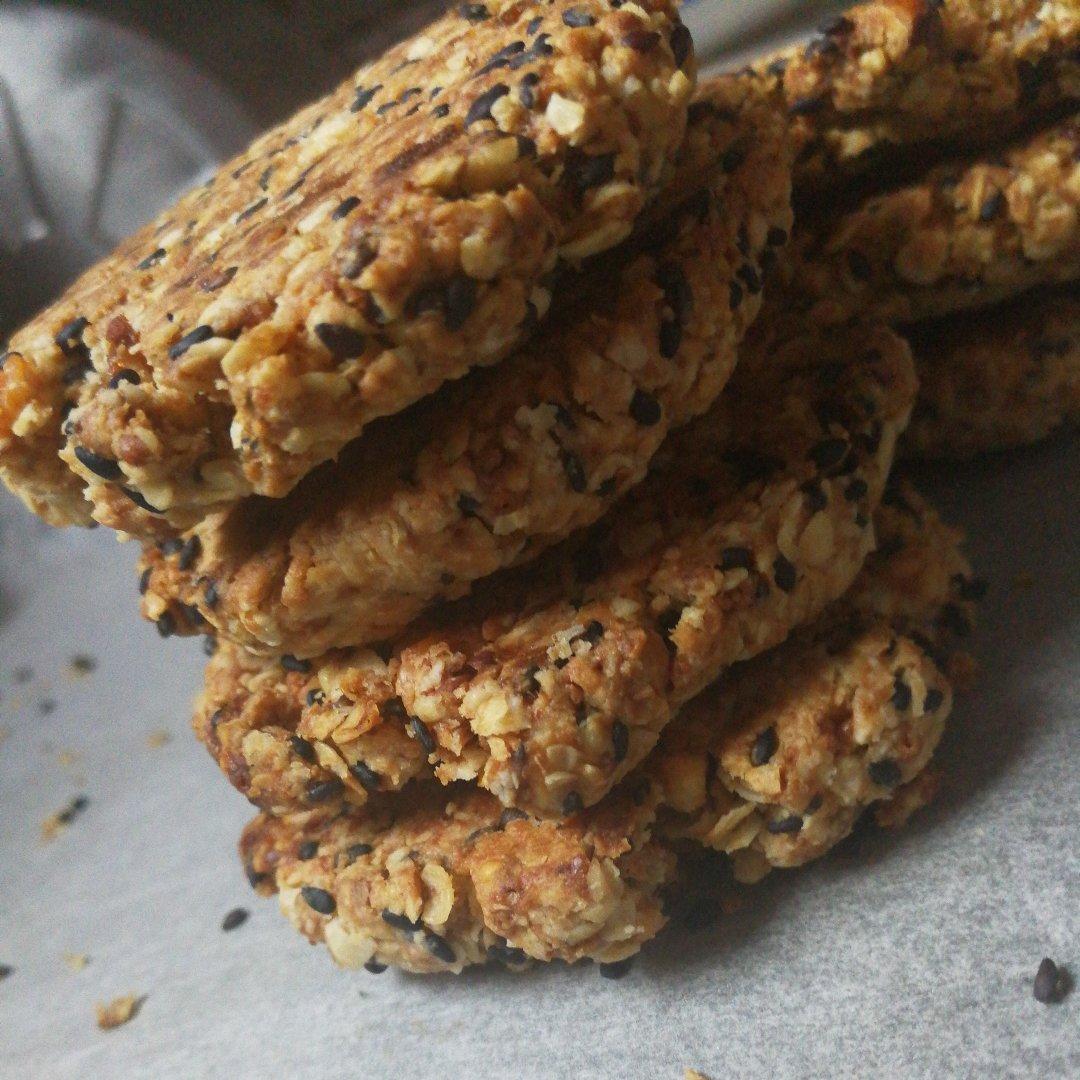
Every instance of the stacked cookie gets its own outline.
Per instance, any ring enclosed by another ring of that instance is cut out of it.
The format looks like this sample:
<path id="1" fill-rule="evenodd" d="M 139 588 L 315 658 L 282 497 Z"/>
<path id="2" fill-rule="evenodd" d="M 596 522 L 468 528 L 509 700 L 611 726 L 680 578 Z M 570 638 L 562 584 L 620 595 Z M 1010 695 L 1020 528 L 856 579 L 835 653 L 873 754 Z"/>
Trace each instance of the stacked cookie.
<path id="1" fill-rule="evenodd" d="M 910 192 L 946 191 L 944 165 L 912 187 L 871 193 L 866 157 L 908 165 L 931 133 L 981 140 L 1009 125 L 1025 140 L 1003 166 L 1029 196 L 1032 162 L 1059 196 L 1068 186 L 1062 129 L 1028 130 L 1076 92 L 1076 27 L 1064 10 L 1039 33 L 967 5 L 876 3 L 850 13 L 809 48 L 700 84 L 674 1 L 463 4 L 253 147 L 88 275 L 12 341 L 0 372 L 0 473 L 34 510 L 55 524 L 101 522 L 143 542 L 142 609 L 164 635 L 206 634 L 210 656 L 194 729 L 232 783 L 261 810 L 240 844 L 253 885 L 277 893 L 289 919 L 347 966 L 434 971 L 552 959 L 623 962 L 664 926 L 668 901 L 693 886 L 688 851 L 724 852 L 742 882 L 824 855 L 870 807 L 884 824 L 899 824 L 933 792 L 930 762 L 949 713 L 979 592 L 954 531 L 891 472 L 919 393 L 907 325 L 925 366 L 957 375 L 946 349 L 981 377 L 999 369 L 982 341 L 923 323 L 1027 287 L 1069 280 L 1071 234 L 1039 215 L 980 218 L 970 243 L 954 244 L 948 231 L 970 216 L 942 194 L 917 218 Z M 979 396 L 953 390 L 945 411 L 929 377 L 911 450 L 966 448 L 957 425 L 994 423 Z M 923 223 L 946 241 L 940 282 L 909 275 Z M 1051 272 L 1020 256 L 1032 219 L 1058 237 Z M 1033 63 L 1046 74 L 1032 91 L 987 94 L 986 79 Z M 909 102 L 950 73 L 935 121 Z M 978 285 L 960 249 L 983 253 Z M 1006 396 L 1028 395 L 1032 380 L 1020 377 Z"/>

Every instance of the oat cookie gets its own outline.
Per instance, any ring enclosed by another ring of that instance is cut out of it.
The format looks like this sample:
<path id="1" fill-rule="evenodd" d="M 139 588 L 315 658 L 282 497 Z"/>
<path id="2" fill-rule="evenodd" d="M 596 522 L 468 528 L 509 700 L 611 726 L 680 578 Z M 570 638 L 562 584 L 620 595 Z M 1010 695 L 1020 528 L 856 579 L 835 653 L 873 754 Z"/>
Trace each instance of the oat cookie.
<path id="1" fill-rule="evenodd" d="M 560 261 L 577 261 L 624 240 L 681 141 L 694 75 L 692 47 L 673 0 L 649 0 L 615 7 L 600 0 L 454 4 L 446 16 L 259 141 L 83 277 L 59 302 L 13 338 L 0 380 L 0 450 L 5 481 L 55 521 L 87 521 L 86 494 L 97 521 L 146 537 L 185 527 L 250 492 L 280 497 L 314 466 L 333 457 L 374 418 L 399 411 L 470 368 L 502 359 L 549 306 L 549 274 Z M 74 476 L 50 490 L 60 445 Z"/>
<path id="2" fill-rule="evenodd" d="M 952 706 L 954 677 L 964 677 L 968 662 L 962 650 L 974 624 L 974 599 L 982 590 L 960 548 L 961 538 L 909 486 L 892 486 L 875 518 L 881 547 L 868 561 L 850 594 L 776 650 L 738 667 L 683 709 L 646 765 L 662 786 L 660 821 L 655 831 L 664 841 L 691 840 L 731 855 L 738 879 L 755 881 L 773 867 L 796 867 L 822 855 L 847 835 L 869 806 L 886 824 L 899 825 L 933 794 L 937 781 L 927 769 Z"/>
<path id="3" fill-rule="evenodd" d="M 334 464 L 312 474 L 282 503 L 252 498 L 209 518 L 187 535 L 146 549 L 143 613 L 177 632 L 214 631 L 257 652 L 315 657 L 330 648 L 365 644 L 394 636 L 434 601 L 458 599 L 480 578 L 533 557 L 579 528 L 590 525 L 640 480 L 669 431 L 708 410 L 734 369 L 737 346 L 760 308 L 762 273 L 782 248 L 791 229 L 790 172 L 784 117 L 753 79 L 718 79 L 700 94 L 670 188 L 679 204 L 630 248 L 555 293 L 559 307 L 529 346 L 495 369 L 472 375 L 409 412 L 374 427 Z"/>
<path id="4" fill-rule="evenodd" d="M 847 590 L 874 542 L 871 520 L 916 393 L 913 367 L 904 342 L 882 326 L 864 326 L 808 331 L 799 322 L 790 337 L 766 329 L 756 336 L 715 410 L 668 440 L 647 480 L 592 532 L 576 536 L 526 568 L 499 576 L 427 627 L 417 627 L 383 651 L 350 650 L 307 663 L 285 660 L 308 671 L 295 732 L 305 744 L 303 783 L 332 781 L 335 795 L 355 804 L 394 785 L 362 756 L 365 739 L 386 715 L 422 745 L 440 781 L 475 780 L 504 803 L 543 816 L 565 815 L 595 803 L 648 754 L 670 717 L 728 666 L 771 648 Z M 246 777 L 248 794 L 257 786 L 223 749 L 211 718 L 222 708 L 222 693 L 212 683 L 197 710 L 196 729 L 230 775 Z M 261 745 L 268 733 L 241 719 L 235 743 L 246 768 L 259 766 L 245 748 Z M 281 811 L 280 766 L 274 765 L 266 806 Z M 288 722 L 281 726 L 274 755 L 289 760 Z M 317 806 L 327 808 L 326 791 L 318 786 Z M 308 797 L 294 809 L 312 808 Z"/>
<path id="5" fill-rule="evenodd" d="M 827 321 L 849 317 L 852 312 L 871 313 L 890 322 L 920 321 L 1002 301 L 1032 288 L 1075 280 L 1080 272 L 1080 116 L 1075 116 L 1005 151 L 998 159 L 941 165 L 913 184 L 866 200 L 861 206 L 808 226 L 794 245 L 791 286 L 800 303 L 809 304 L 812 318 Z"/>
<path id="6" fill-rule="evenodd" d="M 920 400 L 902 445 L 909 456 L 962 458 L 1039 441 L 1063 425 L 1080 421 L 1080 289 L 1073 285 L 1064 290 L 1037 293 L 998 308 L 912 330 L 910 338 L 920 374 Z"/>
<path id="7" fill-rule="evenodd" d="M 802 150 L 799 175 L 818 184 L 835 181 L 838 170 L 857 173 L 873 167 L 902 145 L 953 138 L 995 138 L 1067 101 L 1080 98 L 1080 8 L 1071 0 L 874 0 L 854 7 L 824 25 L 810 42 L 762 62 L 758 68 L 780 80 Z"/>
<path id="8" fill-rule="evenodd" d="M 860 812 L 873 805 L 883 820 L 897 825 L 932 793 L 936 778 L 926 767 L 951 704 L 951 688 L 918 626 L 934 635 L 936 652 L 950 640 L 955 619 L 942 618 L 949 606 L 969 607 L 970 571 L 958 548 L 958 539 L 913 492 L 897 490 L 876 517 L 883 547 L 862 572 L 852 601 L 841 600 L 815 624 L 778 649 L 740 667 L 686 708 L 665 734 L 656 753 L 600 804 L 561 822 L 539 821 L 503 807 L 490 795 L 457 785 L 441 794 L 425 786 L 400 803 L 323 822 L 262 816 L 246 829 L 241 847 L 250 878 L 263 893 L 278 891 L 285 915 L 312 941 L 324 941 L 340 965 L 378 972 L 389 964 L 420 972 L 459 971 L 467 965 L 494 962 L 517 968 L 531 959 L 619 961 L 634 953 L 664 926 L 660 897 L 675 885 L 674 852 L 693 842 L 730 853 L 739 877 L 750 881 L 772 866 L 794 866 L 823 854 L 848 833 Z"/>

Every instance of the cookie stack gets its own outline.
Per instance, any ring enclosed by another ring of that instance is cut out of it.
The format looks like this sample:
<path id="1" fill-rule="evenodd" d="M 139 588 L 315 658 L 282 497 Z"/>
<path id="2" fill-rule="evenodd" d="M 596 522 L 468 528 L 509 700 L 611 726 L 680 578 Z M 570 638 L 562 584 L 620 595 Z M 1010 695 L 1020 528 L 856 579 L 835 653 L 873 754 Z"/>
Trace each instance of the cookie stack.
<path id="1" fill-rule="evenodd" d="M 697 85 L 692 46 L 673 0 L 505 2 L 463 4 L 254 146 L 87 275 L 11 343 L 0 372 L 0 473 L 34 510 L 55 524 L 103 523 L 143 542 L 142 609 L 164 635 L 206 634 L 210 656 L 194 729 L 231 782 L 261 810 L 240 843 L 251 883 L 278 896 L 289 920 L 346 966 L 430 972 L 558 959 L 620 964 L 663 928 L 672 899 L 693 890 L 694 849 L 725 852 L 741 882 L 824 855 L 871 806 L 882 824 L 899 824 L 933 793 L 932 757 L 950 709 L 979 590 L 953 531 L 891 469 L 919 394 L 908 325 L 929 375 L 909 452 L 969 450 L 963 424 L 985 431 L 1044 399 L 1021 374 L 992 409 L 957 376 L 997 384 L 1001 354 L 935 318 L 1070 276 L 1075 246 L 1062 129 L 1030 130 L 1077 91 L 1076 21 L 989 20 L 974 4 L 872 3 L 837 22 L 809 48 Z M 929 136 L 971 139 L 971 155 L 1008 125 L 1024 140 L 996 166 L 940 166 L 909 188 L 877 183 L 927 159 Z M 981 168 L 1014 177 L 991 216 L 955 196 Z M 1031 190 L 1034 161 L 1057 208 Z M 1027 248 L 1036 233 L 1055 253 L 1040 261 Z M 949 76 L 933 107 L 911 105 Z M 933 281 L 917 257 L 941 249 Z"/>

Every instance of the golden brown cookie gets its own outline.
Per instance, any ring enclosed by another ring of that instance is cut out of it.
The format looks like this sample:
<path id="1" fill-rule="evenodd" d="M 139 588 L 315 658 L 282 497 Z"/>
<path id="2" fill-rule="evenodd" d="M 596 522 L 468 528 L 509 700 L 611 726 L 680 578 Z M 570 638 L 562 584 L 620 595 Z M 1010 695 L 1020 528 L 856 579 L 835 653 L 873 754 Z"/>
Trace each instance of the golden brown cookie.
<path id="1" fill-rule="evenodd" d="M 920 401 L 903 442 L 906 455 L 939 458 L 963 458 L 1040 441 L 1062 426 L 1080 421 L 1080 291 L 1075 285 L 1062 290 L 1034 293 L 1004 306 L 912 329 L 910 337 L 920 376 Z"/>
<path id="2" fill-rule="evenodd" d="M 474 780 L 504 803 L 541 816 L 565 815 L 595 803 L 648 754 L 673 713 L 731 665 L 771 648 L 847 590 L 874 544 L 871 521 L 916 393 L 908 347 L 885 327 L 861 325 L 810 332 L 797 322 L 788 338 L 777 324 L 756 334 L 730 385 L 712 412 L 669 439 L 645 482 L 589 534 L 578 535 L 518 572 L 505 573 L 380 651 L 348 649 L 307 663 L 286 656 L 284 665 L 309 677 L 291 680 L 287 708 L 271 707 L 271 721 L 233 684 L 232 669 L 247 664 L 225 645 L 210 666 L 208 689 L 197 709 L 195 728 L 230 776 L 267 809 L 332 809 L 340 800 L 361 805 L 372 793 L 393 790 L 410 770 L 384 775 L 364 756 L 372 734 L 389 718 L 394 730 L 420 743 L 440 781 Z M 277 699 L 282 667 L 264 660 L 255 681 Z"/>
<path id="3" fill-rule="evenodd" d="M 1080 99 L 1080 8 L 1069 0 L 873 0 L 854 7 L 825 24 L 812 40 L 761 63 L 758 68 L 780 80 L 801 149 L 799 178 L 819 189 L 836 182 L 837 176 L 882 168 L 902 147 L 944 140 L 995 140 L 1067 101 Z"/>
<path id="4" fill-rule="evenodd" d="M 925 650 L 952 642 L 955 620 L 942 614 L 951 607 L 968 609 L 972 583 L 955 534 L 911 491 L 897 490 L 876 516 L 883 546 L 860 575 L 858 589 L 785 645 L 738 668 L 682 711 L 650 758 L 601 803 L 564 821 L 539 821 L 503 807 L 490 795 L 457 785 L 439 794 L 427 786 L 362 814 L 338 815 L 328 824 L 302 817 L 285 820 L 263 815 L 245 830 L 241 848 L 250 879 L 264 892 L 278 891 L 283 912 L 311 941 L 324 941 L 339 964 L 380 972 L 388 964 L 419 972 L 459 971 L 467 965 L 494 962 L 517 968 L 531 959 L 620 961 L 634 953 L 664 925 L 660 896 L 674 885 L 674 851 L 699 843 L 732 855 L 738 877 L 750 881 L 772 866 L 795 866 L 825 853 L 848 833 L 861 812 L 875 806 L 883 820 L 897 825 L 933 792 L 934 776 L 926 769 L 951 705 L 950 682 Z"/>
<path id="5" fill-rule="evenodd" d="M 871 197 L 853 210 L 844 210 L 806 226 L 793 245 L 791 272 L 792 303 L 809 306 L 811 318 L 824 321 L 871 314 L 891 322 L 915 322 L 1004 301 L 1035 287 L 1072 281 L 1080 276 L 1080 116 L 1075 116 L 1005 150 L 1000 157 L 941 165 L 913 184 Z"/>
<path id="6" fill-rule="evenodd" d="M 578 529 L 592 524 L 642 478 L 668 432 L 709 409 L 734 368 L 738 344 L 760 308 L 763 272 L 785 243 L 791 227 L 790 168 L 784 117 L 753 79 L 718 79 L 699 94 L 675 173 L 659 200 L 678 204 L 625 250 L 556 291 L 559 309 L 526 348 L 496 368 L 463 380 L 404 415 L 375 426 L 334 464 L 315 472 L 282 502 L 251 498 L 207 519 L 185 537 L 146 548 L 143 613 L 177 633 L 211 630 L 256 652 L 314 657 L 331 648 L 365 644 L 397 634 L 434 601 L 459 599 L 478 580 L 507 566 L 526 561 Z"/>
<path id="7" fill-rule="evenodd" d="M 14 337 L 0 379 L 0 463 L 5 481 L 54 522 L 87 522 L 89 498 L 95 519 L 132 534 L 153 536 L 184 527 L 252 492 L 278 498 L 318 463 L 332 458 L 374 418 L 399 411 L 470 368 L 501 360 L 547 310 L 551 270 L 609 248 L 626 237 L 681 141 L 694 75 L 692 47 L 672 0 L 651 0 L 615 7 L 601 0 L 493 1 L 461 5 L 262 139 L 82 277 L 60 301 Z M 58 476 L 54 458 L 60 448 L 74 477 Z"/>

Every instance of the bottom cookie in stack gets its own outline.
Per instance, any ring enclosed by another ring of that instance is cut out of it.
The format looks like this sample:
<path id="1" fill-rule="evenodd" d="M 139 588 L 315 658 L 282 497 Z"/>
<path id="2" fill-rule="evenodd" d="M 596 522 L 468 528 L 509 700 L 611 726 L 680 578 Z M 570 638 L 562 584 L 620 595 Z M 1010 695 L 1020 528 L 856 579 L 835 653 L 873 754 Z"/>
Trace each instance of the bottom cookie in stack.
<path id="1" fill-rule="evenodd" d="M 783 645 L 732 670 L 682 710 L 651 755 L 598 805 L 561 821 L 539 820 L 503 806 L 489 793 L 459 783 L 443 790 L 432 784 L 323 821 L 311 815 L 260 816 L 245 829 L 241 849 L 251 882 L 264 893 L 277 892 L 283 912 L 311 942 L 323 941 L 339 964 L 378 972 L 390 964 L 414 972 L 456 971 L 489 961 L 515 966 L 534 960 L 619 962 L 633 955 L 665 926 L 665 902 L 693 883 L 679 880 L 679 851 L 701 844 L 731 856 L 737 878 L 754 882 L 772 867 L 799 866 L 830 851 L 871 807 L 884 825 L 900 824 L 931 796 L 937 779 L 928 767 L 952 705 L 952 683 L 969 672 L 958 641 L 971 631 L 977 585 L 960 550 L 960 538 L 910 489 L 892 488 L 874 518 L 880 544 L 847 594 Z"/>

